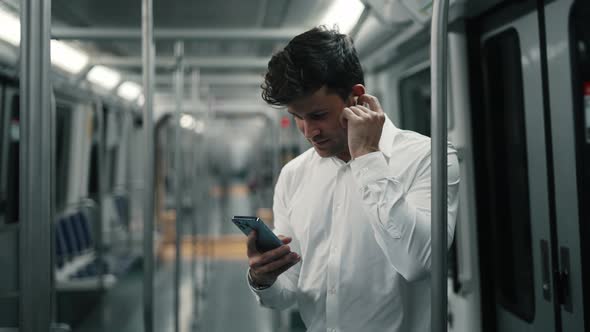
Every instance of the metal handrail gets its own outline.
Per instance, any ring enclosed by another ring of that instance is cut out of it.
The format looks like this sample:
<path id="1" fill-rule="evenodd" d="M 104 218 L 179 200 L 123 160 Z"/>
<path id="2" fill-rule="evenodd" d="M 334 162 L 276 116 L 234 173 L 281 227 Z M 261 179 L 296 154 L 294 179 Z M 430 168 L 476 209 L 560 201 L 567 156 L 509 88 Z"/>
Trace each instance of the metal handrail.
<path id="1" fill-rule="evenodd" d="M 144 208 L 143 269 L 143 311 L 144 331 L 149 332 L 153 332 L 154 326 L 154 305 L 153 301 L 154 285 L 154 258 L 153 247 L 154 215 L 154 156 L 153 113 L 153 94 L 154 90 L 153 79 L 155 75 L 155 51 L 153 29 L 153 0 L 142 0 L 142 44 L 143 78 L 144 96 L 145 100 L 143 117 L 145 144 L 145 160 L 144 165 L 145 169 Z"/>
<path id="2" fill-rule="evenodd" d="M 432 262 L 431 297 L 432 301 L 431 314 L 431 328 L 433 332 L 447 331 L 447 223 L 447 126 L 447 82 L 446 78 L 447 62 L 447 33 L 448 11 L 448 0 L 433 0 L 433 8 L 431 28 L 431 80 L 432 84 L 431 125 L 432 140 L 431 145 L 432 154 L 431 163 L 432 185 L 431 206 L 431 252 Z"/>

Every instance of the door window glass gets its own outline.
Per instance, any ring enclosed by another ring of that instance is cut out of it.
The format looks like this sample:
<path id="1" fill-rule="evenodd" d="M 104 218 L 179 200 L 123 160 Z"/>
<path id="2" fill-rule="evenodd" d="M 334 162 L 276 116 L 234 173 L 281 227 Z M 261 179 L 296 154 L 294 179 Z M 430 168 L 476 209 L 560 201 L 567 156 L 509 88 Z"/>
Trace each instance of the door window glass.
<path id="1" fill-rule="evenodd" d="M 493 272 L 494 292 L 497 303 L 522 319 L 531 322 L 534 316 L 534 286 L 529 195 L 529 187 L 523 88 L 520 45 L 516 30 L 510 29 L 485 40 L 482 51 L 483 61 L 484 107 L 480 127 L 481 151 L 484 173 L 479 175 L 482 182 L 484 194 L 480 203 L 485 215 L 481 221 L 488 232 L 485 236 L 490 255 L 491 262 L 482 261 L 482 265 L 491 263 Z"/>

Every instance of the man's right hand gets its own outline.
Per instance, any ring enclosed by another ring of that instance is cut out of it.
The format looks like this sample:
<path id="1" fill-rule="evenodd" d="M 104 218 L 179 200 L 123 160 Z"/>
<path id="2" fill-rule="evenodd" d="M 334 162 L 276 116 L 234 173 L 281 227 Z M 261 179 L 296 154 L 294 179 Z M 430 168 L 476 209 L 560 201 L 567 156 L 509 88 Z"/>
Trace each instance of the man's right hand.
<path id="1" fill-rule="evenodd" d="M 254 230 L 248 235 L 247 248 L 247 255 L 249 259 L 250 273 L 250 278 L 255 285 L 260 287 L 271 286 L 281 274 L 300 261 L 301 257 L 296 253 L 291 251 L 288 245 L 293 239 L 280 235 L 279 237 L 283 243 L 281 247 L 262 253 L 257 250 L 256 243 L 257 234 Z"/>

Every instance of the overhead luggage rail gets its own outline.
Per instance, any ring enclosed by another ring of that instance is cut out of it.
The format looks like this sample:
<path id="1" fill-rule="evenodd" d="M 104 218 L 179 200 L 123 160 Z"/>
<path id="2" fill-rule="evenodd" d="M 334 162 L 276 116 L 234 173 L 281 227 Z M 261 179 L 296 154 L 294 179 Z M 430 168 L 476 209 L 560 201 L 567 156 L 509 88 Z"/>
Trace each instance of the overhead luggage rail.
<path id="1" fill-rule="evenodd" d="M 243 29 L 182 29 L 160 28 L 154 30 L 154 39 L 159 40 L 197 40 L 201 39 L 206 40 L 212 39 L 219 40 L 235 40 L 284 41 L 286 42 L 301 32 L 300 29 L 286 28 L 279 29 L 275 28 L 265 29 L 261 28 Z M 52 30 L 52 38 L 65 40 L 69 39 L 78 40 L 137 40 L 141 38 L 142 34 L 140 29 L 126 28 L 84 28 L 62 27 L 54 27 Z"/>
<path id="2" fill-rule="evenodd" d="M 221 69 L 224 68 L 240 68 L 265 69 L 268 64 L 268 58 L 264 57 L 227 56 L 205 57 L 207 56 L 197 57 L 193 56 L 184 58 L 184 63 L 186 67 L 213 68 Z M 128 56 L 125 57 L 121 56 L 117 57 L 113 56 L 103 56 L 89 59 L 92 65 L 101 65 L 117 67 L 142 67 L 142 60 L 140 57 Z M 176 58 L 163 56 L 153 60 L 156 67 L 166 67 L 173 68 L 176 64 Z"/>

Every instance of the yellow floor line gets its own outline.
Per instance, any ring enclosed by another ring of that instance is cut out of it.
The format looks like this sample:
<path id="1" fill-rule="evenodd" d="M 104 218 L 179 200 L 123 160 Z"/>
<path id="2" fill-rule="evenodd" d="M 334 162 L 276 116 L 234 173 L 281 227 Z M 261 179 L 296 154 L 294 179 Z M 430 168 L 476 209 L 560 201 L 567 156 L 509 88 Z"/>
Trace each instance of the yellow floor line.
<path id="1" fill-rule="evenodd" d="M 181 251 L 181 257 L 185 260 L 191 259 L 193 250 L 195 258 L 204 258 L 206 257 L 217 260 L 247 260 L 246 251 L 246 237 L 242 235 L 224 235 L 226 236 L 209 237 L 197 236 L 196 241 L 196 245 L 193 245 L 191 236 L 184 236 Z M 174 243 L 165 243 L 159 249 L 159 254 L 162 259 L 167 260 L 174 260 L 176 249 Z"/>

